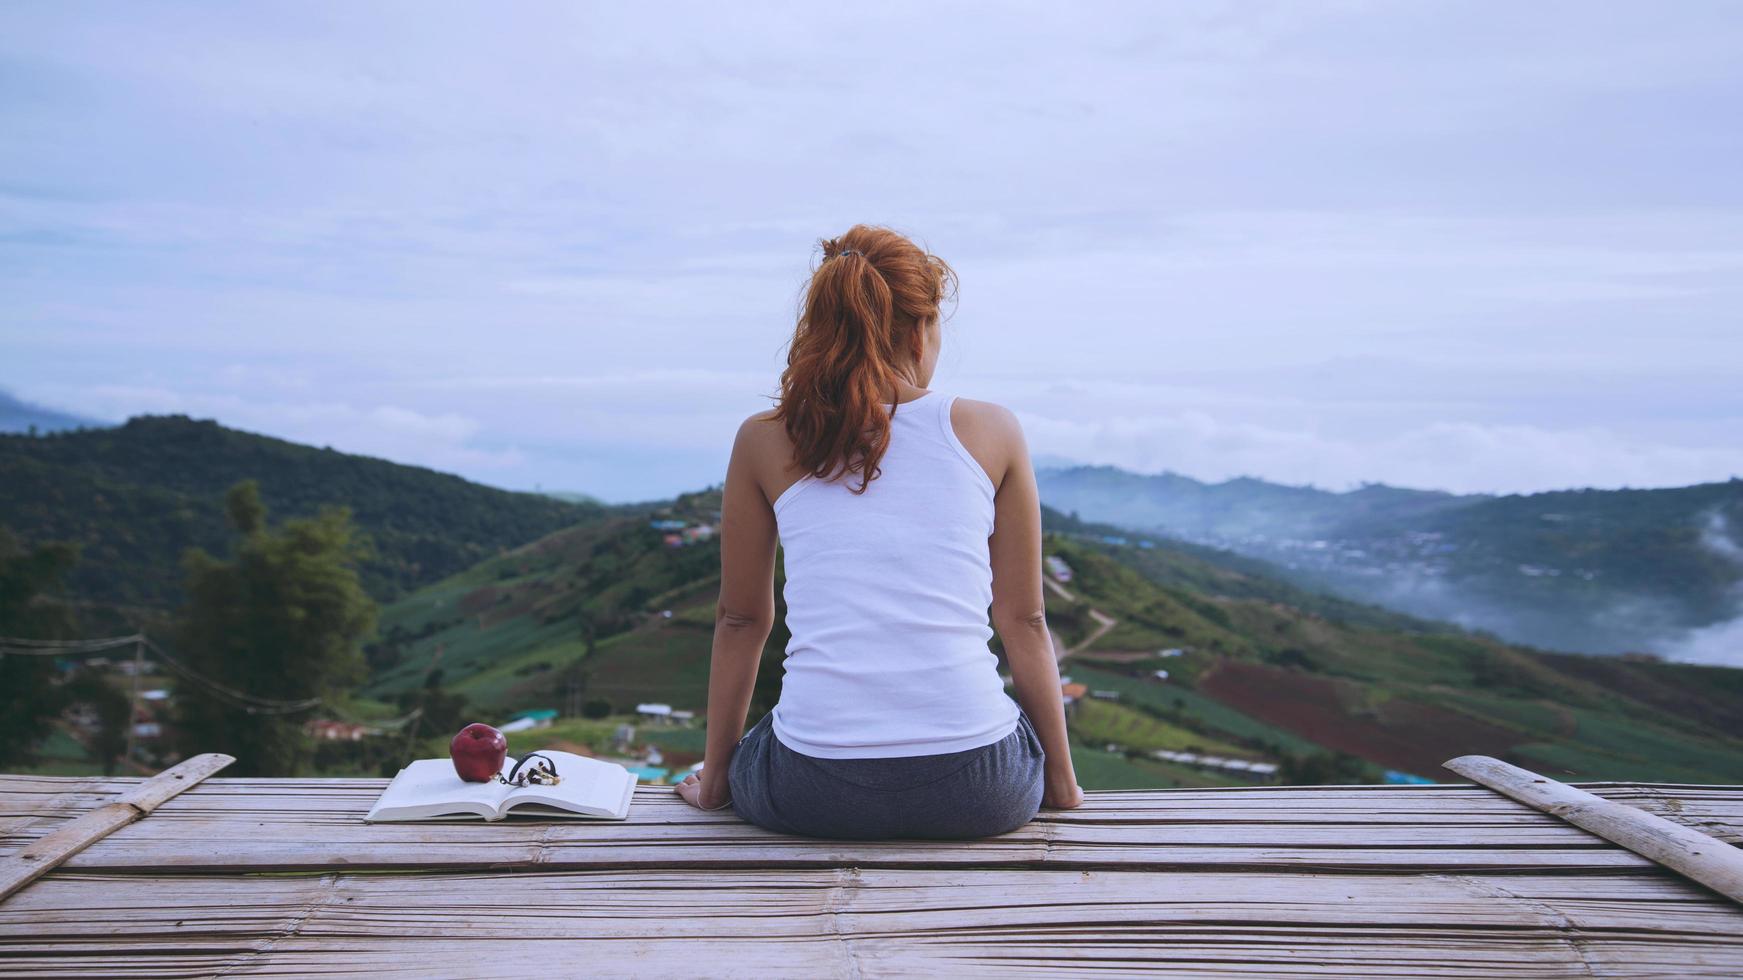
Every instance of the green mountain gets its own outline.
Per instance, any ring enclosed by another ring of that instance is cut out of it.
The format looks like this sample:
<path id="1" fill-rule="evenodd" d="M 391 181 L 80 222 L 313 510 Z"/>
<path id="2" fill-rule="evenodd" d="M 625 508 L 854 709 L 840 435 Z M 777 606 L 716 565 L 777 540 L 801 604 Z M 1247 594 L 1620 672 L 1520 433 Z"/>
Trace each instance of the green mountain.
<path id="1" fill-rule="evenodd" d="M 115 427 L 29 435 L 0 435 L 0 522 L 28 541 L 67 541 L 82 551 L 69 583 L 80 600 L 114 606 L 165 608 L 179 599 L 181 553 L 191 545 L 221 551 L 228 541 L 222 509 L 222 495 L 234 482 L 258 479 L 264 500 L 276 518 L 311 514 L 326 505 L 347 505 L 374 548 L 363 569 L 366 586 L 382 600 L 470 568 L 481 560 L 564 527 L 602 517 L 609 508 L 495 489 L 431 470 L 287 442 L 181 416 L 147 417 Z"/>
<path id="2" fill-rule="evenodd" d="M 1605 653 L 1636 651 L 1674 652 L 1690 633 L 1743 615 L 1743 480 L 1661 490 L 1578 490 L 1507 496 L 1455 495 L 1374 485 L 1343 493 L 1242 479 L 1211 485 L 1174 474 L 1147 476 L 1100 465 L 1039 471 L 1043 500 L 1084 519 L 1179 538 L 1265 560 L 1299 584 L 1417 615 L 1490 631 L 1514 641 L 1552 649 Z"/>
<path id="3" fill-rule="evenodd" d="M 540 491 L 543 495 L 565 502 L 577 504 L 605 506 L 605 502 L 593 495 L 585 493 L 572 491 Z"/>
<path id="4" fill-rule="evenodd" d="M 1169 472 L 1147 476 L 1104 465 L 1038 469 L 1037 478 L 1049 506 L 1092 520 L 1189 536 L 1195 539 L 1304 538 L 1339 536 L 1347 529 L 1387 525 L 1466 506 L 1491 498 L 1480 495 L 1465 496 L 1371 484 L 1340 494 L 1308 486 L 1288 486 L 1243 476 L 1214 485 Z"/>
<path id="5" fill-rule="evenodd" d="M 1389 769 L 1429 778 L 1449 778 L 1437 764 L 1464 752 L 1494 755 L 1565 778 L 1736 781 L 1743 777 L 1743 740 L 1722 733 L 1743 731 L 1743 671 L 1628 659 L 1549 654 L 1310 591 L 1266 576 L 1261 563 L 1163 543 L 1110 543 L 1119 535 L 1047 509 L 1045 551 L 1071 568 L 1070 580 L 1048 586 L 1049 625 L 1068 653 L 1061 671 L 1093 692 L 1072 706 L 1074 748 L 1086 787 L 1237 784 L 1254 778 L 1204 763 L 1202 756 L 1276 763 L 1285 782 L 1372 781 Z M 363 694 L 388 701 L 438 680 L 448 691 L 466 695 L 484 718 L 521 709 L 554 708 L 573 717 L 584 703 L 605 701 L 619 714 L 650 700 L 703 712 L 720 556 L 712 538 L 674 546 L 646 514 L 566 529 L 408 595 L 383 611 L 381 639 L 369 652 L 375 675 Z M 699 526 L 718 520 L 718 492 L 682 496 L 652 518 Z M 754 713 L 774 702 L 786 632 L 779 624 L 765 649 Z M 582 738 L 579 723 L 548 737 Z"/>

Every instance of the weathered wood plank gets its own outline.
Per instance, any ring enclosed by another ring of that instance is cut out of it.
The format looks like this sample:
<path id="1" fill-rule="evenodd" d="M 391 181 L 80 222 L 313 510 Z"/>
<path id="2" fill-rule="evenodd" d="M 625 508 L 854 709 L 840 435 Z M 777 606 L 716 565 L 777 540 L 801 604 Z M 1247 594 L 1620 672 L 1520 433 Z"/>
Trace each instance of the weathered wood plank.
<path id="1" fill-rule="evenodd" d="M 0 776 L 0 848 L 6 847 L 9 840 L 17 839 L 20 843 L 40 837 L 57 825 L 101 804 L 105 800 L 125 791 L 126 784 L 110 784 L 98 778 L 58 778 L 46 784 L 40 783 L 38 777 Z"/>
<path id="2" fill-rule="evenodd" d="M 195 756 L 130 788 L 105 804 L 84 813 L 16 851 L 0 858 L 0 902 L 98 840 L 152 812 L 166 801 L 194 786 L 210 775 L 235 761 L 233 757 L 215 753 Z"/>
<path id="3" fill-rule="evenodd" d="M 475 823 L 363 825 L 360 818 L 386 781 L 214 779 L 160 807 L 153 819 L 130 827 L 75 858 L 71 867 L 83 869 L 305 869 L 359 867 L 741 867 L 763 864 L 919 866 L 923 865 L 1093 867 L 1495 868 L 1640 869 L 1648 861 L 1590 838 L 1588 833 L 1481 786 L 1385 787 L 1264 787 L 1092 794 L 1085 808 L 1050 812 L 1011 835 L 971 844 L 809 842 L 769 835 L 728 813 L 704 814 L 684 805 L 665 787 L 643 787 L 626 823 L 504 823 L 485 829 Z M 68 781 L 0 777 L 0 800 L 12 799 L 15 812 L 65 794 Z M 1743 799 L 1743 787 L 1702 787 L 1706 799 Z M 1644 799 L 1646 787 L 1630 784 L 1607 789 Z M 102 788 L 133 786 L 137 781 L 115 780 Z M 1654 783 L 1652 794 L 1672 792 Z"/>
<path id="4" fill-rule="evenodd" d="M 1670 875 L 1307 875 L 1264 873 L 1074 872 L 977 870 L 972 872 L 829 869 L 725 872 L 699 876 L 682 871 L 532 873 L 512 875 L 110 876 L 58 872 L 0 909 L 0 965 L 33 975 L 352 974 L 381 973 L 496 976 L 583 973 L 609 975 L 844 976 L 1170 971 L 1183 975 L 1418 976 L 1735 976 L 1743 973 L 1743 911 Z"/>
<path id="5" fill-rule="evenodd" d="M 1334 821 L 1342 814 L 1359 815 L 1368 820 L 1411 821 L 1428 816 L 1447 822 L 1513 820 L 1526 810 L 1482 787 L 1459 787 L 1457 792 L 1426 799 L 1399 786 L 1397 796 L 1353 795 L 1318 792 L 1318 787 L 1299 787 L 1290 795 L 1263 797 L 1244 794 L 1209 798 L 1184 791 L 1152 791 L 1141 794 L 1090 794 L 1085 807 L 1069 811 L 1044 811 L 1043 818 L 1060 822 L 1093 823 L 1212 818 L 1221 814 L 1262 814 L 1264 819 L 1313 822 Z M 268 785 L 238 786 L 239 781 L 219 779 L 180 799 L 165 814 L 233 813 L 244 810 L 281 812 L 292 808 L 311 819 L 328 818 L 345 821 L 360 819 L 384 784 L 376 780 L 361 786 L 333 787 L 316 780 L 280 780 Z M 636 792 L 634 819 L 707 821 L 709 817 L 680 802 L 666 787 L 644 787 Z M 64 799 L 68 795 L 47 787 L 39 793 L 6 790 L 6 777 L 0 777 L 0 808 L 10 803 L 15 812 L 48 815 L 43 801 Z M 1743 817 L 1743 787 L 1734 792 L 1735 807 L 1708 807 L 1726 820 L 1733 808 Z M 1699 801 L 1677 801 L 1685 807 L 1710 806 Z M 106 794 L 95 791 L 86 796 L 95 802 Z M 129 784 L 116 780 L 114 791 Z"/>
<path id="6" fill-rule="evenodd" d="M 705 841 L 684 845 L 597 845 L 577 841 L 501 842 L 487 839 L 339 849 L 313 839 L 283 840 L 245 848 L 193 840 L 82 855 L 67 865 L 78 870 L 145 871 L 166 868 L 187 872 L 242 868 L 257 871 L 318 870 L 336 868 L 507 870 L 521 868 L 692 868 L 699 871 L 776 866 L 944 867 L 975 868 L 1015 866 L 1075 869 L 1160 868 L 1294 868 L 1305 873 L 1344 869 L 1381 871 L 1566 869 L 1571 872 L 1602 870 L 1652 871 L 1652 862 L 1619 848 L 1556 849 L 1374 848 L 1203 847 L 1148 845 L 1118 847 L 983 843 L 954 848 L 917 842 L 790 843 L 779 837 L 755 847 Z"/>
<path id="7" fill-rule="evenodd" d="M 1303 868 L 1647 868 L 1649 861 L 1521 807 L 1542 821 L 1524 829 L 1499 825 L 1365 825 L 1356 814 L 1339 823 L 1270 823 L 1260 815 L 1219 814 L 1214 822 L 1121 823 L 1103 824 L 1039 820 L 1006 835 L 973 842 L 807 840 L 774 834 L 725 814 L 679 813 L 683 818 L 658 823 L 644 813 L 634 822 L 505 822 L 488 827 L 466 822 L 366 825 L 352 820 L 306 822 L 295 811 L 155 818 L 129 828 L 83 854 L 70 866 L 83 870 L 174 867 L 189 870 L 250 868 L 265 870 L 379 867 L 449 868 L 552 867 L 736 867 L 772 865 L 955 866 L 1044 865 L 1053 867 L 1288 866 Z"/>
<path id="8" fill-rule="evenodd" d="M 1442 765 L 1506 795 L 1646 857 L 1743 904 L 1743 851 L 1697 830 L 1634 807 L 1601 798 L 1524 769 L 1487 756 L 1469 754 L 1448 761 Z"/>
<path id="9" fill-rule="evenodd" d="M 1013 834 L 975 843 L 804 841 L 768 834 L 726 813 L 700 814 L 659 786 L 639 791 L 628 823 L 361 824 L 384 780 L 211 780 L 89 848 L 0 907 L 0 974 L 92 976 L 455 974 L 490 976 L 581 973 L 768 977 L 1057 974 L 1479 977 L 1743 976 L 1743 910 L 1646 859 L 1482 786 L 1242 787 L 1093 794 L 1083 809 L 1048 813 Z M 139 781 L 0 777 L 0 843 L 67 822 L 69 801 L 93 808 Z M 1629 806 L 1708 826 L 1743 829 L 1743 788 L 1662 784 L 1585 784 Z"/>
<path id="10" fill-rule="evenodd" d="M 1657 787 L 1643 785 L 1626 792 L 1611 792 L 1594 794 L 1646 810 L 1673 822 L 1685 825 L 1734 845 L 1743 845 L 1743 794 L 1720 794 L 1683 790 L 1674 795 Z"/>
<path id="11" fill-rule="evenodd" d="M 1205 788 L 1093 792 L 1084 806 L 1068 814 L 1118 814 L 1175 808 L 1195 802 L 1209 809 L 1235 804 L 1256 805 L 1261 801 L 1280 811 L 1309 811 L 1326 806 L 1354 806 L 1365 810 L 1407 812 L 1472 806 L 1498 812 L 1512 812 L 1512 807 L 1484 787 L 1463 783 L 1426 785 L 1283 786 Z M 382 779 L 265 779 L 217 778 L 206 781 L 201 796 L 223 795 L 228 805 L 255 796 L 277 799 L 289 796 L 308 801 L 310 806 L 349 810 L 365 809 L 388 783 Z M 42 799 L 83 793 L 93 800 L 123 792 L 140 780 L 119 778 L 20 776 L 0 776 L 0 819 L 39 805 Z M 1642 783 L 1568 783 L 1577 788 L 1609 799 L 1674 799 L 1693 805 L 1712 807 L 1743 828 L 1743 786 Z M 684 807 L 668 787 L 642 786 L 636 792 L 637 805 Z"/>

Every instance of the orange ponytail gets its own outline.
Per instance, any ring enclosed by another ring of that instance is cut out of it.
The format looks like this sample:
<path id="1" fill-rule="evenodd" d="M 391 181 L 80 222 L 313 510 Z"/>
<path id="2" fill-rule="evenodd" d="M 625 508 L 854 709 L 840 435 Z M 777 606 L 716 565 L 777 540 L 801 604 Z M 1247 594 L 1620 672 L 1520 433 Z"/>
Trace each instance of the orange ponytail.
<path id="1" fill-rule="evenodd" d="M 888 446 L 890 426 L 886 400 L 921 352 L 925 325 L 938 316 L 941 302 L 955 291 L 956 277 L 950 266 L 891 229 L 857 224 L 840 237 L 821 241 L 824 257 L 809 281 L 781 380 L 781 397 L 773 418 L 781 421 L 795 448 L 795 461 L 816 478 L 829 480 L 840 467 L 843 476 L 860 473 L 860 494 L 879 473 L 878 463 Z"/>

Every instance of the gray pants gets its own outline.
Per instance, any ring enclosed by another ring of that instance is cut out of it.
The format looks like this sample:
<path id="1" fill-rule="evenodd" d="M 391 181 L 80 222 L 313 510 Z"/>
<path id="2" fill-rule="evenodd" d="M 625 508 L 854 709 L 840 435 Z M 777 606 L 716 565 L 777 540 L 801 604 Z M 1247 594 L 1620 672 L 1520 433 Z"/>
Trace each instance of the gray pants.
<path id="1" fill-rule="evenodd" d="M 767 715 L 740 739 L 729 766 L 730 788 L 734 809 L 747 821 L 773 831 L 801 836 L 865 840 L 891 838 L 974 839 L 1014 830 L 1036 816 L 1043 796 L 1044 752 L 1028 716 L 1022 712 L 1016 729 L 1003 739 L 982 747 L 946 754 L 892 758 L 824 759 L 801 754 L 780 742 Z"/>

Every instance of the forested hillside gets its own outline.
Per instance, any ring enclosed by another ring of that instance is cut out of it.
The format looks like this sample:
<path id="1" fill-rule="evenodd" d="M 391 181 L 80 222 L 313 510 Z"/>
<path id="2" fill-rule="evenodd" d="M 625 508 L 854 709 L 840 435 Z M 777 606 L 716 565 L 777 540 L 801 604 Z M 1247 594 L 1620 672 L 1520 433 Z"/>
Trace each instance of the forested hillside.
<path id="1" fill-rule="evenodd" d="M 70 577 L 71 592 L 79 599 L 114 605 L 165 607 L 179 598 L 181 553 L 192 545 L 221 553 L 228 543 L 221 500 L 227 488 L 244 479 L 257 479 L 266 505 L 279 517 L 307 516 L 330 504 L 348 507 L 373 548 L 362 570 L 369 592 L 384 600 L 468 568 L 487 557 L 608 511 L 603 505 L 500 490 L 427 469 L 301 445 L 181 416 L 137 417 L 118 427 L 29 435 L 0 435 L 0 522 L 28 542 L 62 541 L 78 545 L 81 556 Z"/>

